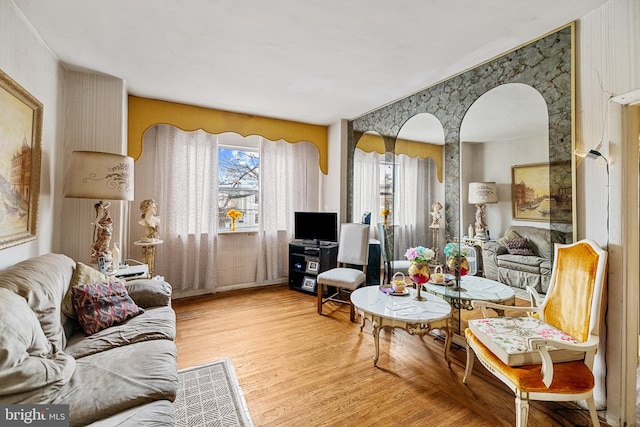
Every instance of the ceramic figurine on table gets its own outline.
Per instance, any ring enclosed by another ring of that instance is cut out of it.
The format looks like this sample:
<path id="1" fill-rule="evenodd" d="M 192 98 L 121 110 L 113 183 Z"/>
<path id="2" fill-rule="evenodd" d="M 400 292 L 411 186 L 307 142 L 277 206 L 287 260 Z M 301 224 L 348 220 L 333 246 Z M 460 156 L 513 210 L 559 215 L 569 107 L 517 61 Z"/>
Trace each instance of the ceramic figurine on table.
<path id="1" fill-rule="evenodd" d="M 441 219 L 441 215 L 440 210 L 441 212 L 442 207 L 441 203 L 436 201 L 432 203 L 431 208 L 432 208 L 432 212 L 430 213 L 432 217 L 432 222 L 430 226 L 431 227 L 439 227 L 439 220 Z"/>
<path id="2" fill-rule="evenodd" d="M 157 203 L 152 199 L 147 199 L 140 203 L 140 208 L 142 212 L 141 219 L 137 222 L 141 225 L 145 226 L 145 236 L 140 239 L 143 242 L 153 242 L 159 240 L 159 231 L 160 217 L 156 216 L 157 212 Z"/>
<path id="3" fill-rule="evenodd" d="M 112 235 L 113 223 L 108 210 L 110 203 L 102 201 L 95 204 L 96 216 L 95 220 L 91 223 L 94 225 L 94 242 L 91 251 L 91 263 L 97 263 L 100 257 L 104 257 L 110 264 L 111 260 L 110 242 Z"/>

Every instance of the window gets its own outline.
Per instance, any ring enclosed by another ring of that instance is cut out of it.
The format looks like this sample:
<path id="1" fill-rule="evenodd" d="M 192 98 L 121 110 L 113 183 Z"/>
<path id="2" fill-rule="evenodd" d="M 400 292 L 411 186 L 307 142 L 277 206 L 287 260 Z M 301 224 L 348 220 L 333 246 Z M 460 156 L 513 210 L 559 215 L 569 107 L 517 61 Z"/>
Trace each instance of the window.
<path id="1" fill-rule="evenodd" d="M 227 214 L 231 209 L 238 211 L 243 215 L 237 220 L 236 229 L 257 229 L 259 221 L 259 179 L 260 161 L 259 150 L 251 148 L 219 145 L 218 153 L 218 230 L 230 230 L 232 221 Z"/>

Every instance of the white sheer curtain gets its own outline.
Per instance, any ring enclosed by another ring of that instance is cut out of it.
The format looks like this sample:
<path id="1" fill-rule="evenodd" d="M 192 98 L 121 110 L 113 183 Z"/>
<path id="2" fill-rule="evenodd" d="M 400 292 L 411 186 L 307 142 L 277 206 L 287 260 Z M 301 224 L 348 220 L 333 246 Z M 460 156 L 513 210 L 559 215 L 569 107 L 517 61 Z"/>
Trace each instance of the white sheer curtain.
<path id="1" fill-rule="evenodd" d="M 358 148 L 354 150 L 353 179 L 353 204 L 352 217 L 354 222 L 359 222 L 361 215 L 365 212 L 371 212 L 371 222 L 370 233 L 373 238 L 376 235 L 377 223 L 382 221 L 380 213 L 381 207 L 380 182 L 380 166 L 384 159 L 384 155 L 376 152 L 366 152 Z"/>
<path id="2" fill-rule="evenodd" d="M 161 248 L 161 260 L 165 279 L 177 290 L 183 291 L 204 289 L 213 290 L 217 285 L 216 253 L 217 211 L 217 158 L 218 136 L 209 134 L 201 130 L 193 132 L 185 132 L 170 125 L 158 125 L 156 132 L 155 146 L 156 152 L 155 180 L 159 190 L 159 212 L 162 222 L 162 238 L 164 242 Z"/>
<path id="3" fill-rule="evenodd" d="M 310 143 L 302 142 L 292 144 L 284 141 L 273 141 L 263 140 L 261 146 L 260 167 L 261 171 L 260 236 L 259 243 L 258 274 L 257 281 L 260 283 L 288 276 L 288 244 L 294 238 L 294 211 L 313 211 L 318 209 L 317 191 L 318 185 L 318 151 Z"/>
<path id="4" fill-rule="evenodd" d="M 402 154 L 396 156 L 397 171 L 394 192 L 394 223 L 399 226 L 398 231 L 394 238 L 394 247 L 395 256 L 402 256 L 407 248 L 419 245 L 427 247 L 431 246 L 427 239 L 427 231 L 430 223 L 429 214 L 433 189 L 430 177 L 432 160 L 415 158 Z"/>

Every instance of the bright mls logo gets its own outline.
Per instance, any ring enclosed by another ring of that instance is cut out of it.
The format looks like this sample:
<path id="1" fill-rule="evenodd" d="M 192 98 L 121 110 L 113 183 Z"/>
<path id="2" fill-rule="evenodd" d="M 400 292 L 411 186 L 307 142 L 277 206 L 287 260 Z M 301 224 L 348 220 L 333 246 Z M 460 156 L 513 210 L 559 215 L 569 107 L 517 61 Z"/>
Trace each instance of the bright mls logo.
<path id="1" fill-rule="evenodd" d="M 69 427 L 69 405 L 44 405 L 0 405 L 0 425 L 5 426 L 23 426 L 27 425 L 32 426 L 65 427 Z"/>

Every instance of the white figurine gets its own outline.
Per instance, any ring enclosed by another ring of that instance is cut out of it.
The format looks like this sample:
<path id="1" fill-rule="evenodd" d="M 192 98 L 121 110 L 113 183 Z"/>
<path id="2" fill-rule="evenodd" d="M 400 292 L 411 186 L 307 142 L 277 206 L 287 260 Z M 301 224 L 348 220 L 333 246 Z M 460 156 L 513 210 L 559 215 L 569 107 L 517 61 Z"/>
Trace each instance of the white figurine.
<path id="1" fill-rule="evenodd" d="M 432 222 L 430 226 L 431 227 L 436 228 L 434 227 L 439 227 L 439 221 L 441 218 L 440 209 L 441 211 L 442 207 L 441 203 L 436 201 L 432 203 L 431 208 L 432 208 L 432 212 L 430 213 L 432 217 Z"/>
<path id="2" fill-rule="evenodd" d="M 141 238 L 141 241 L 146 242 L 152 242 L 159 239 L 159 232 L 160 217 L 156 216 L 157 212 L 157 203 L 152 199 L 147 199 L 141 202 L 140 207 L 142 214 L 141 219 L 137 222 L 141 225 L 145 226 L 146 231 L 145 236 Z"/>
<path id="3" fill-rule="evenodd" d="M 110 241 L 112 236 L 113 228 L 113 223 L 108 210 L 110 203 L 101 201 L 95 204 L 96 216 L 95 220 L 91 223 L 94 225 L 94 241 L 91 252 L 91 263 L 98 263 L 98 258 L 104 257 L 110 264 L 111 260 Z"/>

